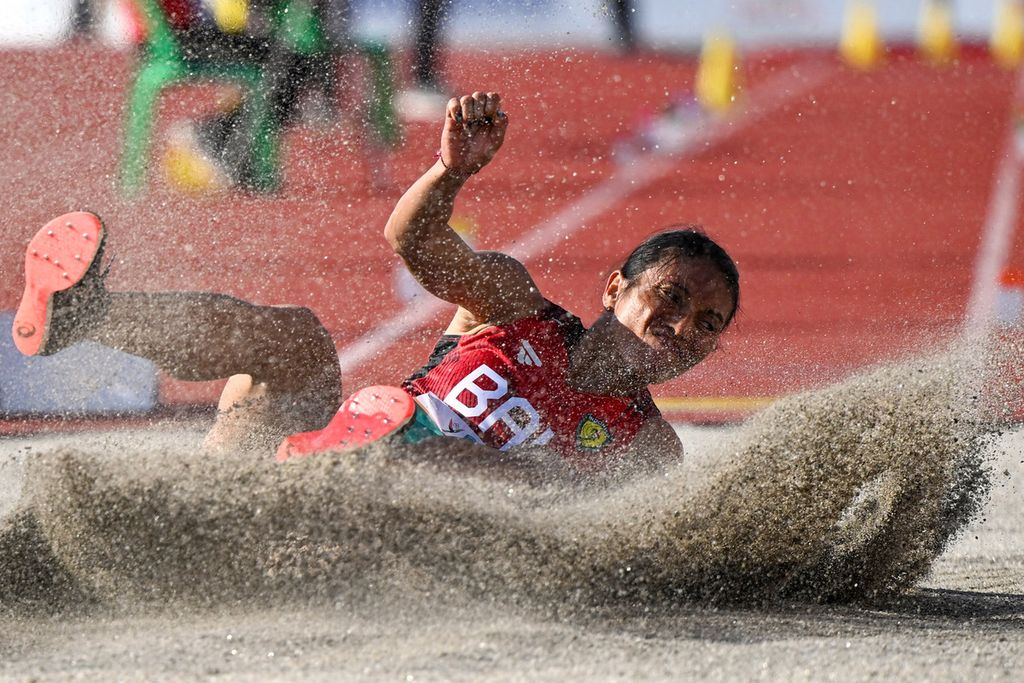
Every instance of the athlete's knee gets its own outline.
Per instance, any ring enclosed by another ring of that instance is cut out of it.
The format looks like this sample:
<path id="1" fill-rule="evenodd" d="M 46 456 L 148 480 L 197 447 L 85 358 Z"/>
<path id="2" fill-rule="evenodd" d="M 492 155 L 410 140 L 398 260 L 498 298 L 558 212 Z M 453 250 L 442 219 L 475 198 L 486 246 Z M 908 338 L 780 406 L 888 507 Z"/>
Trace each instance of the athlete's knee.
<path id="1" fill-rule="evenodd" d="M 306 307 L 291 305 L 276 305 L 270 307 L 271 315 L 276 325 L 280 327 L 286 327 L 293 333 L 314 335 L 326 333 L 326 328 L 313 311 Z"/>
<path id="2" fill-rule="evenodd" d="M 266 391 L 266 386 L 261 383 L 254 383 L 252 376 L 247 374 L 237 374 L 229 377 L 221 393 L 218 403 L 218 410 L 224 412 L 238 407 L 255 398 L 261 397 Z"/>
<path id="3" fill-rule="evenodd" d="M 319 364 L 337 365 L 337 353 L 332 337 L 327 329 L 313 311 L 304 307 L 291 307 L 288 312 L 292 319 L 291 325 L 297 342 L 311 355 L 311 359 Z"/>
<path id="4" fill-rule="evenodd" d="M 297 389 L 338 394 L 340 403 L 340 368 L 337 356 L 337 351 L 330 333 L 312 310 L 297 306 L 273 307 L 276 326 L 287 334 L 288 341 L 287 363 L 274 375 L 287 374 L 284 380 L 292 390 Z"/>

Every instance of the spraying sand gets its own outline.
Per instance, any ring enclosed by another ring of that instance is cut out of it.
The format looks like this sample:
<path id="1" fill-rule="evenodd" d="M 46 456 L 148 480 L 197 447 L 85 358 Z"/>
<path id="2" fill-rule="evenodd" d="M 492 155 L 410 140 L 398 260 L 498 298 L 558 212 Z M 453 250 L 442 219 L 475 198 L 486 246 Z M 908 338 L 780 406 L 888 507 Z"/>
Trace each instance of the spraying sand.
<path id="1" fill-rule="evenodd" d="M 981 509 L 987 493 L 991 435 L 980 426 L 973 395 L 963 393 L 962 367 L 948 358 L 878 368 L 834 387 L 783 400 L 730 434 L 720 433 L 698 458 L 651 475 L 619 477 L 587 486 L 570 483 L 540 465 L 481 468 L 472 448 L 451 440 L 406 448 L 371 448 L 356 454 L 312 458 L 279 465 L 267 456 L 245 452 L 213 457 L 198 450 L 199 433 L 128 434 L 64 441 L 27 456 L 23 490 L 0 538 L 5 559 L 0 590 L 16 628 L 60 638 L 53 629 L 105 629 L 145 623 L 176 643 L 193 640 L 177 629 L 181 619 L 199 629 L 249 633 L 245 651 L 277 652 L 239 668 L 230 640 L 215 639 L 216 665 L 201 653 L 181 660 L 241 678 L 287 676 L 277 653 L 286 654 L 304 676 L 345 673 L 390 678 L 420 656 L 429 677 L 504 675 L 667 675 L 675 669 L 657 669 L 671 642 L 683 639 L 758 641 L 793 635 L 807 618 L 809 632 L 890 632 L 894 624 L 855 607 L 811 607 L 826 601 L 903 605 L 940 614 L 944 608 L 905 591 L 923 579 L 948 543 Z M 14 649 L 15 671 L 32 671 L 32 645 Z M 160 671 L 104 661 L 98 670 L 143 672 L 150 679 Z M 63 614 L 58 627 L 40 626 L 53 610 Z M 512 659 L 495 670 L 495 650 Z M 1008 597 L 1017 620 L 1022 600 Z M 321 643 L 308 633 L 334 633 Z M 603 656 L 602 637 L 616 644 Z M 75 667 L 58 663 L 55 670 L 67 674 Z"/>

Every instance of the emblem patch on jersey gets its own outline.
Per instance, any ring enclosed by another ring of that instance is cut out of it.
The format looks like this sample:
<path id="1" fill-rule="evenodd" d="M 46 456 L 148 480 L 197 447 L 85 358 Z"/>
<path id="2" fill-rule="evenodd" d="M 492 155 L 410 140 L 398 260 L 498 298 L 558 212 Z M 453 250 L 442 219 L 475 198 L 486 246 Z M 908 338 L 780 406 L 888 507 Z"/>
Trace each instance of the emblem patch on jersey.
<path id="1" fill-rule="evenodd" d="M 577 426 L 576 435 L 576 441 L 578 449 L 591 450 L 602 448 L 611 440 L 611 434 L 606 424 L 590 414 L 585 414 Z"/>
<path id="2" fill-rule="evenodd" d="M 522 340 L 519 351 L 517 355 L 517 360 L 519 364 L 530 366 L 541 367 L 542 363 L 539 357 L 528 340 Z"/>

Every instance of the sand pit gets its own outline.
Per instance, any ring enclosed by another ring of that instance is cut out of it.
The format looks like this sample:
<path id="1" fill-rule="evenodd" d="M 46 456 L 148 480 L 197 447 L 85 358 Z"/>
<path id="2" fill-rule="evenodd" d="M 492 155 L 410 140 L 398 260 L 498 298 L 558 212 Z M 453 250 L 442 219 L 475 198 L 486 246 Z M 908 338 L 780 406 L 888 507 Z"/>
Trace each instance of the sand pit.
<path id="1" fill-rule="evenodd" d="M 1017 465 L 1024 456 L 1024 434 L 992 435 L 976 423 L 971 396 L 963 393 L 954 363 L 925 361 L 876 370 L 832 388 L 784 401 L 739 429 L 686 431 L 689 460 L 659 473 L 583 488 L 508 467 L 497 475 L 459 465 L 466 455 L 446 441 L 442 453 L 377 449 L 347 457 L 313 459 L 283 466 L 249 452 L 214 458 L 197 451 L 199 432 L 170 431 L 6 441 L 3 496 L 20 513 L 8 516 L 3 539 L 33 568 L 51 566 L 50 573 L 8 571 L 0 673 L 15 677 L 291 679 L 416 679 L 677 677 L 822 679 L 906 674 L 933 679 L 1010 675 L 1022 657 L 1023 570 Z M 973 518 L 967 532 L 942 556 L 943 548 Z"/>

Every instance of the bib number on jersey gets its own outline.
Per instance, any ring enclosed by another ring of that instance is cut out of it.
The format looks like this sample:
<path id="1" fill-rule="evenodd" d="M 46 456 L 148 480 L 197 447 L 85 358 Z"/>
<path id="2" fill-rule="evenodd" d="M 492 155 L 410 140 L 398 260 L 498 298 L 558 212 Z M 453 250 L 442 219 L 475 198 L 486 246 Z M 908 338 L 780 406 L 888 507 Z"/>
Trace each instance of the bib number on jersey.
<path id="1" fill-rule="evenodd" d="M 514 396 L 508 396 L 508 382 L 486 364 L 481 364 L 454 386 L 442 400 L 430 392 L 417 396 L 416 401 L 448 436 L 468 439 L 481 444 L 482 440 L 464 418 L 483 418 L 478 424 L 479 433 L 485 433 L 501 422 L 512 436 L 499 448 L 504 451 L 528 442 L 532 445 L 545 445 L 555 436 L 551 428 L 545 428 L 541 416 L 527 399 Z"/>

